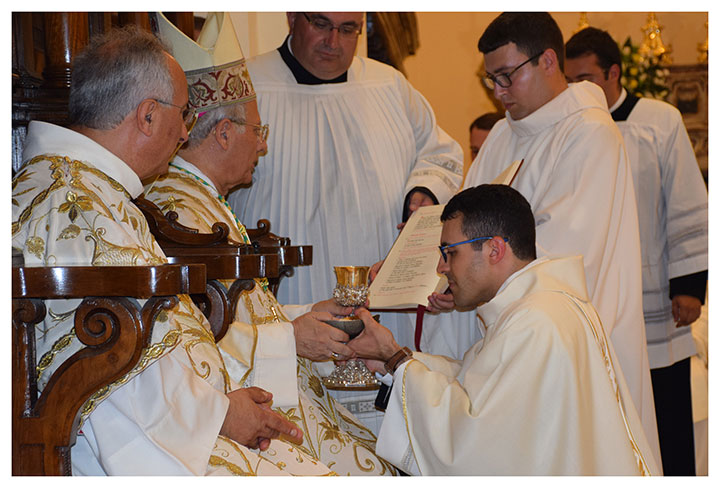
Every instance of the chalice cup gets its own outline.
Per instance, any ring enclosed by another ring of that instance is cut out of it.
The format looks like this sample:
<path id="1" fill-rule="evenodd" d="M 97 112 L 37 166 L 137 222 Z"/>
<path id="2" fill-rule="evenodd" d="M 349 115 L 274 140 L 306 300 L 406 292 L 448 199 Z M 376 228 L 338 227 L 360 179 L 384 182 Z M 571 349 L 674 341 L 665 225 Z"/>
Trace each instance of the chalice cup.
<path id="1" fill-rule="evenodd" d="M 337 278 L 337 284 L 333 291 L 333 297 L 337 303 L 343 306 L 350 306 L 355 307 L 364 305 L 368 296 L 368 282 L 369 266 L 335 266 L 334 270 Z M 361 360 L 350 359 L 343 365 L 336 365 L 334 372 L 322 380 L 324 385 L 329 389 L 344 390 L 369 390 L 379 388 L 380 383 Z M 355 316 L 350 316 L 324 321 L 330 325 L 346 332 L 351 340 L 364 330 L 364 325 L 361 319 Z M 373 316 L 376 320 L 379 316 Z"/>

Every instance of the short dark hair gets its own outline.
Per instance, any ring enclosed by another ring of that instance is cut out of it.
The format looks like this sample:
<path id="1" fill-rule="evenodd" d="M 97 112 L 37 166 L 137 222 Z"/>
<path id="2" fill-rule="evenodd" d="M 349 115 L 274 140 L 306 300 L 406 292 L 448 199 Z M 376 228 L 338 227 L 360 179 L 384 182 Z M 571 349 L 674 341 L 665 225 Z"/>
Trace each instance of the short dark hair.
<path id="1" fill-rule="evenodd" d="M 505 114 L 501 112 L 489 112 L 480 116 L 473 121 L 470 126 L 469 130 L 472 131 L 473 128 L 487 131 L 491 130 L 494 125 L 500 120 L 505 119 Z"/>
<path id="2" fill-rule="evenodd" d="M 622 56 L 618 45 L 608 32 L 592 27 L 588 27 L 578 32 L 571 37 L 566 44 L 565 49 L 567 59 L 573 59 L 594 53 L 597 57 L 599 66 L 605 71 L 607 80 L 607 72 L 613 65 L 617 64 L 622 72 Z"/>
<path id="3" fill-rule="evenodd" d="M 174 94 L 167 56 L 169 52 L 162 42 L 151 33 L 134 25 L 129 25 L 123 28 L 115 28 L 102 35 L 94 37 L 85 49 L 74 59 L 73 63 L 68 116 L 70 125 L 77 125 L 104 130 L 115 128 L 144 98 L 155 97 L 160 99 L 171 100 Z"/>
<path id="4" fill-rule="evenodd" d="M 446 205 L 441 216 L 442 222 L 461 216 L 463 217 L 461 230 L 469 239 L 482 236 L 500 236 L 506 238 L 516 257 L 523 260 L 536 260 L 535 231 L 535 220 L 529 203 L 518 191 L 507 185 L 493 184 L 484 184 L 475 187 L 469 188 L 453 196 Z M 470 243 L 477 250 L 482 249 L 483 240 Z"/>
<path id="5" fill-rule="evenodd" d="M 531 57 L 549 48 L 555 51 L 561 71 L 564 71 L 564 46 L 562 33 L 556 22 L 548 12 L 504 12 L 491 22 L 478 41 L 478 50 L 484 54 L 489 53 L 509 43 L 514 43 L 519 51 Z M 536 66 L 539 60 L 535 59 L 531 63 Z"/>

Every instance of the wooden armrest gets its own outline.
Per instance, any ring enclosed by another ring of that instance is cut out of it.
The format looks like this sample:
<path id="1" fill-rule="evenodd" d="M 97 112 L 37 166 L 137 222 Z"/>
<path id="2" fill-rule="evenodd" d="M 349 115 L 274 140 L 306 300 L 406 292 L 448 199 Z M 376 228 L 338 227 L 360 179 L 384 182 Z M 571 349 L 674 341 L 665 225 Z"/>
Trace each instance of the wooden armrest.
<path id="1" fill-rule="evenodd" d="M 79 298 L 90 296 L 116 297 L 125 296 L 140 298 L 148 298 L 154 296 L 168 296 L 182 294 L 201 293 L 205 290 L 206 274 L 205 266 L 198 264 L 187 264 L 182 263 L 154 266 L 119 266 L 115 267 L 81 266 L 46 267 L 12 267 L 12 298 L 42 298 L 46 299 Z"/>

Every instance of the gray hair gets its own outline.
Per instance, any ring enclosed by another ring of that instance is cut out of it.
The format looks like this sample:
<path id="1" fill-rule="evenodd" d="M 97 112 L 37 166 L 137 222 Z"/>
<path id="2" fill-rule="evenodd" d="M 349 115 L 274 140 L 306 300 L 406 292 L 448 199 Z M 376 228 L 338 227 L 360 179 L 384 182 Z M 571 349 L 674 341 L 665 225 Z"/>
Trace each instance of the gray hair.
<path id="1" fill-rule="evenodd" d="M 69 125 L 78 125 L 101 130 L 111 129 L 119 125 L 145 98 L 156 98 L 167 102 L 172 101 L 174 95 L 167 57 L 168 50 L 159 39 L 149 32 L 134 26 L 128 26 L 121 29 L 113 29 L 104 35 L 93 38 L 84 51 L 74 59 L 69 104 Z"/>
<path id="2" fill-rule="evenodd" d="M 237 123 L 242 123 L 246 122 L 246 111 L 244 103 L 235 103 L 210 109 L 201 116 L 192 130 L 185 148 L 190 149 L 198 145 L 205 140 L 218 123 L 225 118 Z M 240 126 L 243 133 L 246 129 L 246 126 Z"/>

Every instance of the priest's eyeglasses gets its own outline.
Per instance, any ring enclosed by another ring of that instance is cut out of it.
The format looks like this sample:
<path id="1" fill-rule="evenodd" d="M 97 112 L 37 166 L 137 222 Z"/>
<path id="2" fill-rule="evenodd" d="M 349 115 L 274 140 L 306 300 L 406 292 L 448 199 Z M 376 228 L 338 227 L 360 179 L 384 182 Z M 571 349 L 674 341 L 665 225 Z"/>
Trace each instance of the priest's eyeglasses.
<path id="1" fill-rule="evenodd" d="M 447 254 L 445 251 L 449 248 L 457 246 L 482 240 L 488 240 L 493 239 L 493 235 L 488 237 L 479 237 L 447 245 L 439 246 L 438 247 L 442 256 L 443 260 L 447 263 Z M 506 243 L 508 240 L 507 238 L 502 238 Z"/>
<path id="2" fill-rule="evenodd" d="M 233 120 L 233 122 L 239 125 L 247 126 L 252 127 L 255 134 L 262 142 L 266 142 L 269 134 L 269 124 L 261 125 L 253 124 L 245 122 L 241 122 Z"/>
<path id="3" fill-rule="evenodd" d="M 357 25 L 356 23 L 345 23 L 337 26 L 327 19 L 322 17 L 310 17 L 304 11 L 303 15 L 311 26 L 318 32 L 328 34 L 336 29 L 340 37 L 347 39 L 354 39 L 358 37 L 362 31 L 362 27 Z"/>
<path id="4" fill-rule="evenodd" d="M 175 107 L 181 109 L 181 114 L 188 133 L 192 130 L 197 120 L 197 115 L 195 109 L 187 105 L 185 106 L 181 106 L 155 98 L 151 99 L 161 104 L 170 106 Z"/>
<path id="5" fill-rule="evenodd" d="M 483 77 L 483 81 L 486 87 L 493 91 L 496 85 L 503 88 L 509 88 L 512 84 L 511 75 L 512 75 L 525 65 L 542 55 L 544 51 L 529 58 L 517 66 L 507 73 L 503 73 L 496 75 L 486 73 Z"/>

